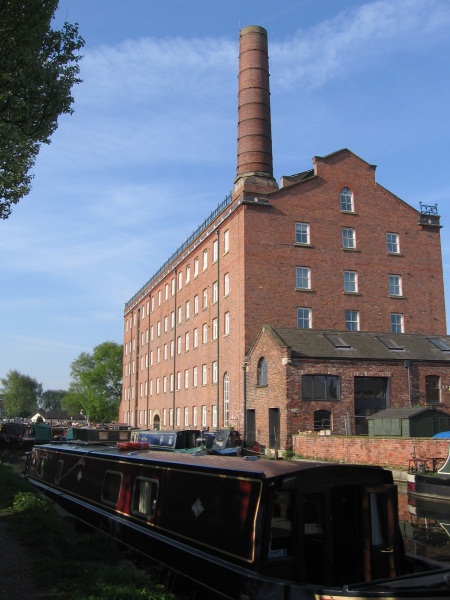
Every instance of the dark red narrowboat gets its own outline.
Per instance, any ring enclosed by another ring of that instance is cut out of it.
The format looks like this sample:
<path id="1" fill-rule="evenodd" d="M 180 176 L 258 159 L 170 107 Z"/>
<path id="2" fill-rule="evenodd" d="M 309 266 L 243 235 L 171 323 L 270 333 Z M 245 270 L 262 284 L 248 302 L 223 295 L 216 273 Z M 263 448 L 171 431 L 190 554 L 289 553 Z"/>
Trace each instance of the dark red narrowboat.
<path id="1" fill-rule="evenodd" d="M 397 518 L 397 494 L 390 471 L 376 467 L 262 459 L 249 460 L 244 457 L 199 456 L 142 450 L 123 451 L 107 445 L 55 443 L 36 447 L 28 458 L 26 475 L 33 484 L 80 520 L 117 538 L 130 546 L 226 598 L 245 600 L 330 600 L 334 598 L 405 600 L 450 598 L 450 567 L 405 555 Z"/>

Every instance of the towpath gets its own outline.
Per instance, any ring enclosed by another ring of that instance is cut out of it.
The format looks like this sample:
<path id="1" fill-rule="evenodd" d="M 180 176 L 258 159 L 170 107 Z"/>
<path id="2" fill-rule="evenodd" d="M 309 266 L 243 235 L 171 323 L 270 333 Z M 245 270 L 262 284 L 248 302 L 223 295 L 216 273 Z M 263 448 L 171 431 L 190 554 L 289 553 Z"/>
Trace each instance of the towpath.
<path id="1" fill-rule="evenodd" d="M 39 597 L 37 588 L 31 576 L 31 558 L 28 552 L 20 543 L 16 535 L 10 531 L 4 518 L 0 516 L 0 596 L 12 600 L 38 600 Z"/>

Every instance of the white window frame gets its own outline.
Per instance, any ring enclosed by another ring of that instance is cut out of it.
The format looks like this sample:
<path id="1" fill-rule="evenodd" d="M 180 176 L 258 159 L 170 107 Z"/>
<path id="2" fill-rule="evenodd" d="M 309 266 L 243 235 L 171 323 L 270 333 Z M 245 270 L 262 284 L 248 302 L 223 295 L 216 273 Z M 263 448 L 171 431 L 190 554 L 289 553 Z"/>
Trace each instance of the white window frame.
<path id="1" fill-rule="evenodd" d="M 311 270 L 309 267 L 297 266 L 296 269 L 296 289 L 311 289 Z"/>
<path id="2" fill-rule="evenodd" d="M 229 335 L 230 331 L 230 314 L 228 311 L 224 313 L 224 335 Z"/>
<path id="3" fill-rule="evenodd" d="M 360 327 L 359 322 L 359 311 L 351 310 L 346 310 L 345 313 L 345 330 L 348 331 L 359 331 Z"/>
<path id="4" fill-rule="evenodd" d="M 342 227 L 342 248 L 347 249 L 356 249 L 356 231 L 354 228 Z"/>
<path id="5" fill-rule="evenodd" d="M 301 307 L 297 307 L 297 329 L 312 329 L 312 312 L 311 308 Z"/>
<path id="6" fill-rule="evenodd" d="M 400 249 L 399 234 L 397 233 L 391 232 L 387 232 L 386 235 L 386 245 L 387 253 L 390 254 L 398 254 L 400 253 Z"/>
<path id="7" fill-rule="evenodd" d="M 390 315 L 390 319 L 391 333 L 404 333 L 404 321 L 403 314 L 401 313 L 391 313 Z"/>
<path id="8" fill-rule="evenodd" d="M 402 276 L 400 275 L 390 274 L 389 277 L 389 295 L 395 297 L 401 297 L 402 295 Z"/>
<path id="9" fill-rule="evenodd" d="M 310 245 L 310 228 L 309 223 L 299 222 L 295 222 L 295 243 L 299 245 Z"/>
<path id="10" fill-rule="evenodd" d="M 358 293 L 358 275 L 356 271 L 344 271 L 344 293 Z"/>
<path id="11" fill-rule="evenodd" d="M 228 253 L 229 251 L 229 230 L 226 230 L 224 233 L 224 254 Z"/>
<path id="12" fill-rule="evenodd" d="M 351 189 L 347 187 L 343 187 L 340 192 L 340 208 L 341 212 L 354 212 L 354 197 L 353 193 Z"/>
<path id="13" fill-rule="evenodd" d="M 197 387 L 198 385 L 198 368 L 199 367 L 195 366 L 193 368 L 193 387 Z"/>

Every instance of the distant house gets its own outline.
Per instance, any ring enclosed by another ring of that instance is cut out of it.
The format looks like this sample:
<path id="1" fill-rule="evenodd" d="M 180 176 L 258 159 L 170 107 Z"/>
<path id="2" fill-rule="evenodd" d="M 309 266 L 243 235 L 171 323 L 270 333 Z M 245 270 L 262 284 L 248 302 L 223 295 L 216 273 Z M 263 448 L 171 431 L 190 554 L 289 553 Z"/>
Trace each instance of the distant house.
<path id="1" fill-rule="evenodd" d="M 46 411 L 43 409 L 39 409 L 37 413 L 31 417 L 32 422 L 36 422 L 36 421 L 40 416 L 44 422 L 51 424 L 56 424 L 65 421 L 73 421 L 86 422 L 86 415 L 80 414 L 73 416 L 68 414 L 67 411 Z"/>

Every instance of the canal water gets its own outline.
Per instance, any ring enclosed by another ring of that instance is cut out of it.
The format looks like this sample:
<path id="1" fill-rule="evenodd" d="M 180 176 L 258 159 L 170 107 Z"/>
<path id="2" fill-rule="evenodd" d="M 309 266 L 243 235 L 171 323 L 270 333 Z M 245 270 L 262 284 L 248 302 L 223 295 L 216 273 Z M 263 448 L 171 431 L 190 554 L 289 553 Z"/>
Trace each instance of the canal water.
<path id="1" fill-rule="evenodd" d="M 450 501 L 441 501 L 412 497 L 407 492 L 406 483 L 397 483 L 398 490 L 399 520 L 404 541 L 407 552 L 450 564 Z"/>
<path id="2" fill-rule="evenodd" d="M 396 482 L 398 487 L 398 500 L 400 525 L 407 553 L 409 553 L 439 561 L 450 563 L 450 500 L 441 502 L 414 498 L 408 495 L 405 482 Z M 18 470 L 25 465 L 25 455 L 20 451 L 4 449 L 0 449 L 0 462 L 14 465 Z"/>

